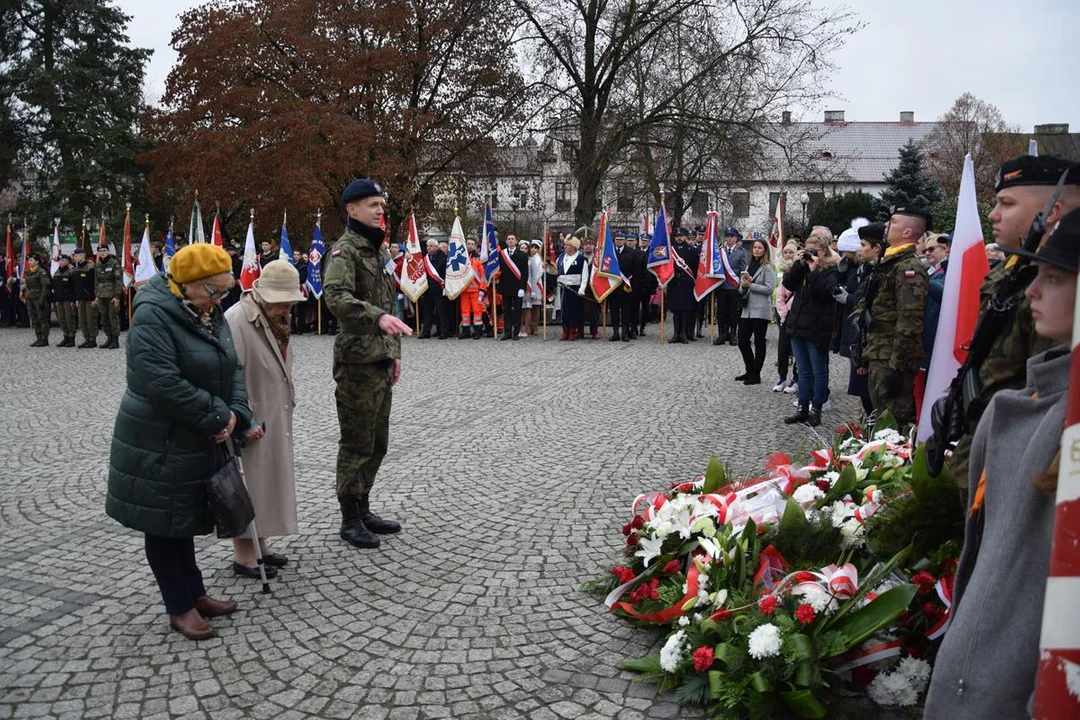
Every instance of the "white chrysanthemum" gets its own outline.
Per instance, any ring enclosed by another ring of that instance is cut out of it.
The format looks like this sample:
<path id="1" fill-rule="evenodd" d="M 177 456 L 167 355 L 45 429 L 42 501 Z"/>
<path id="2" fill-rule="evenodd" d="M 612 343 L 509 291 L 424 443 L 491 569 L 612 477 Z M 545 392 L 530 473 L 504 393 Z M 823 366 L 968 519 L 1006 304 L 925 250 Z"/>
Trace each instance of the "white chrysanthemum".
<path id="1" fill-rule="evenodd" d="M 905 676 L 915 685 L 921 689 L 924 688 L 930 677 L 931 671 L 931 667 L 929 663 L 921 659 L 910 657 L 905 657 L 897 664 L 895 672 Z"/>
<path id="2" fill-rule="evenodd" d="M 797 488 L 792 495 L 793 499 L 801 505 L 806 505 L 814 502 L 818 499 L 824 497 L 825 493 L 813 483 L 806 483 Z"/>
<path id="3" fill-rule="evenodd" d="M 841 536 L 841 543 L 844 548 L 858 547 L 866 543 L 864 526 L 855 519 L 852 518 L 847 520 L 840 526 Z"/>
<path id="4" fill-rule="evenodd" d="M 680 627 L 686 627 L 690 624 L 690 620 L 687 616 L 683 615 L 678 618 L 677 622 Z"/>
<path id="5" fill-rule="evenodd" d="M 667 641 L 660 652 L 660 665 L 665 672 L 671 673 L 675 673 L 684 656 L 685 631 L 680 630 L 666 640 Z"/>
<path id="6" fill-rule="evenodd" d="M 903 443 L 906 439 L 897 430 L 889 428 L 879 431 L 874 434 L 874 440 L 885 441 L 886 443 L 897 444 Z"/>
<path id="7" fill-rule="evenodd" d="M 831 522 L 833 526 L 839 528 L 850 518 L 854 516 L 855 507 L 853 503 L 849 503 L 842 501 L 837 501 L 821 510 L 830 512 L 831 518 Z"/>
<path id="8" fill-rule="evenodd" d="M 751 632 L 748 638 L 749 646 L 749 654 L 756 659 L 779 656 L 781 645 L 780 629 L 771 623 L 767 623 L 758 627 Z"/>
<path id="9" fill-rule="evenodd" d="M 912 684 L 909 678 L 899 673 L 880 674 L 873 680 L 868 688 L 868 694 L 873 701 L 879 705 L 912 706 L 917 704 L 919 692 Z"/>
<path id="10" fill-rule="evenodd" d="M 821 477 L 821 479 L 829 483 L 830 487 L 838 481 L 840 477 L 840 473 L 836 471 L 830 471 L 825 473 Z"/>
<path id="11" fill-rule="evenodd" d="M 816 613 L 823 614 L 830 614 L 836 611 L 839 605 L 838 600 L 822 586 L 820 584 L 808 582 L 798 585 L 791 591 L 793 595 L 802 596 L 804 601 L 812 607 Z"/>

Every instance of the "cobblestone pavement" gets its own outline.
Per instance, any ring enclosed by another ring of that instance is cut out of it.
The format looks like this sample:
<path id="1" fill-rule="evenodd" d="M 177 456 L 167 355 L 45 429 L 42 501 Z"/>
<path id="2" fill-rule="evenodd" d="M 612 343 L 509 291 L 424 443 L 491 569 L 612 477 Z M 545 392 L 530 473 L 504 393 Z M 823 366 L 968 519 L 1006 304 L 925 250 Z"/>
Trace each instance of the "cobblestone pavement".
<path id="1" fill-rule="evenodd" d="M 518 342 L 407 340 L 402 381 L 395 392 L 390 450 L 374 492 L 374 506 L 406 526 L 376 551 L 357 551 L 339 540 L 333 473 L 338 432 L 332 396 L 330 337 L 301 336 L 294 340 L 299 391 L 296 440 L 300 534 L 273 543 L 290 561 L 265 597 L 254 582 L 232 576 L 230 543 L 207 538 L 197 540 L 198 557 L 211 595 L 239 600 L 241 611 L 212 622 L 220 637 L 194 644 L 169 629 L 139 536 L 109 520 L 103 510 L 109 438 L 124 383 L 124 353 L 57 348 L 31 349 L 28 330 L 0 330 L 0 397 L 0 461 L 0 718 L 393 718 L 642 718 L 701 717 L 616 668 L 619 660 L 649 653 L 659 637 L 605 614 L 601 602 L 579 591 L 582 583 L 605 572 L 619 555 L 625 514 L 635 493 L 699 473 L 713 451 L 739 471 L 752 471 L 769 450 L 810 445 L 810 430 L 784 427 L 778 418 L 791 411 L 791 396 L 771 393 L 771 372 L 760 387 L 730 382 L 742 367 L 735 347 L 659 345 L 652 325 L 647 338 L 632 343 L 560 342 L 526 338 Z M 827 426 L 854 416 L 855 405 L 846 395 L 846 361 L 833 358 L 834 404 Z"/>

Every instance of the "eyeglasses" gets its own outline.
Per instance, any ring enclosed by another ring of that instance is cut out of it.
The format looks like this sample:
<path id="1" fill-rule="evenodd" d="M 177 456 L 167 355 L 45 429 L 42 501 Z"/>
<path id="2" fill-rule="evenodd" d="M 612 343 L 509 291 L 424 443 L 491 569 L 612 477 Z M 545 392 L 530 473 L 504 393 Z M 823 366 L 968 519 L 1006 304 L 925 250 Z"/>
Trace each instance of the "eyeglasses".
<path id="1" fill-rule="evenodd" d="M 204 288 L 208 294 L 211 301 L 216 300 L 223 299 L 227 296 L 230 291 L 229 289 L 224 290 L 220 291 L 215 291 L 212 287 L 207 284 L 204 284 Z"/>

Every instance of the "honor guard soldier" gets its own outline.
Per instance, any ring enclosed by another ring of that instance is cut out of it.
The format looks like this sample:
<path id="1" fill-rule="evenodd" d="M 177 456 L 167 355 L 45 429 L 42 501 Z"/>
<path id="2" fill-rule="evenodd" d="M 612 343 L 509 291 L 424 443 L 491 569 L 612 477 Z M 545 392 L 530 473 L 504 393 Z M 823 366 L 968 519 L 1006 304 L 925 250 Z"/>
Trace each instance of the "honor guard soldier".
<path id="1" fill-rule="evenodd" d="M 97 309 L 95 303 L 96 282 L 95 277 L 96 269 L 94 264 L 88 261 L 85 251 L 80 247 L 76 247 L 73 253 L 74 262 L 73 275 L 74 294 L 78 315 L 78 323 L 84 339 L 78 348 L 97 348 L 96 338 L 98 332 Z"/>
<path id="2" fill-rule="evenodd" d="M 690 243 L 690 233 L 688 229 L 680 227 L 676 232 L 676 241 L 673 251 L 677 255 L 675 272 L 667 287 L 668 306 L 672 312 L 674 328 L 674 332 L 671 342 L 685 344 L 695 340 L 694 333 L 694 320 L 697 307 L 697 303 L 694 293 L 695 278 L 692 273 L 697 267 L 699 260 L 699 250 Z"/>
<path id="3" fill-rule="evenodd" d="M 111 253 L 107 244 L 99 244 L 97 248 L 98 261 L 95 271 L 95 306 L 98 310 L 102 328 L 107 338 L 101 349 L 119 349 L 118 339 L 120 331 L 119 318 L 120 297 L 123 292 L 122 269 L 118 261 Z"/>
<path id="4" fill-rule="evenodd" d="M 929 229 L 932 217 L 926 209 L 910 204 L 894 208 L 887 229 L 885 254 L 874 270 L 876 277 L 855 312 L 860 314 L 865 311 L 872 320 L 868 324 L 862 358 L 868 365 L 868 379 L 871 402 L 877 412 L 890 411 L 902 429 L 915 422 L 914 386 L 923 356 L 921 338 L 929 281 L 925 267 L 917 256 L 916 245 Z"/>
<path id="5" fill-rule="evenodd" d="M 401 335 L 412 335 L 409 326 L 393 315 L 396 291 L 391 275 L 394 264 L 383 242 L 385 233 L 379 227 L 384 211 L 384 196 L 378 184 L 369 179 L 357 179 L 347 186 L 341 199 L 348 216 L 344 233 L 329 250 L 323 290 L 329 307 L 340 323 L 340 332 L 335 340 L 333 371 L 340 436 L 336 472 L 336 489 L 342 516 L 341 537 L 357 548 L 374 548 L 380 545 L 379 535 L 399 532 L 400 523 L 382 518 L 371 511 L 369 497 L 377 473 L 388 449 L 392 389 L 401 375 Z"/>
<path id="6" fill-rule="evenodd" d="M 48 272 L 42 265 L 39 258 L 35 255 L 30 255 L 28 259 L 29 268 L 25 274 L 22 285 L 21 296 L 27 307 L 30 323 L 34 330 L 37 338 L 31 347 L 43 347 L 48 346 L 48 338 L 50 327 L 50 312 L 49 301 L 51 284 Z"/>
<path id="7" fill-rule="evenodd" d="M 61 254 L 58 259 L 59 266 L 53 277 L 53 299 L 59 325 L 64 337 L 57 347 L 76 347 L 75 342 L 77 319 L 75 288 L 75 275 L 68 256 Z"/>

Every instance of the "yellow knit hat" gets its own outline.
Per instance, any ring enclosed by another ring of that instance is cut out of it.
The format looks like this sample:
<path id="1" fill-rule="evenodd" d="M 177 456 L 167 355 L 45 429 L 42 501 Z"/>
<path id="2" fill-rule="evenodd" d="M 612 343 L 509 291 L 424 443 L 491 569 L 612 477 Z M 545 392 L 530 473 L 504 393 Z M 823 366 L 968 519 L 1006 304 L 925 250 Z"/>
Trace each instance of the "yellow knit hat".
<path id="1" fill-rule="evenodd" d="M 181 248 L 175 254 L 169 263 L 169 277 L 174 283 L 184 284 L 193 282 L 220 274 L 232 272 L 232 260 L 224 249 L 208 243 L 194 243 Z"/>

